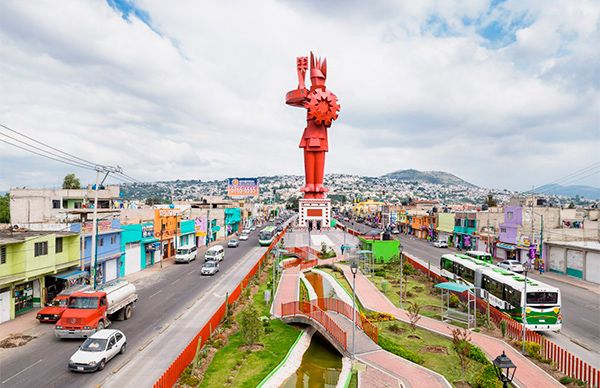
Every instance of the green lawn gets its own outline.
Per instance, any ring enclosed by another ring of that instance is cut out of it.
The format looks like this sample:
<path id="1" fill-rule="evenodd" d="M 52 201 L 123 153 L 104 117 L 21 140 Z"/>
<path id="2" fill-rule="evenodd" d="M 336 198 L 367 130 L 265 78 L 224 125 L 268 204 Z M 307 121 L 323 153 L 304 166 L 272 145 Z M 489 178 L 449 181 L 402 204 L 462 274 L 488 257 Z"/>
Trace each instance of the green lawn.
<path id="1" fill-rule="evenodd" d="M 225 386 L 238 387 L 256 387 L 284 358 L 300 333 L 298 329 L 279 320 L 272 320 L 270 326 L 274 331 L 270 333 L 262 333 L 260 340 L 262 348 L 247 355 L 239 347 L 243 345 L 241 336 L 239 332 L 229 337 L 227 344 L 217 352 L 204 376 L 201 387 L 221 387 Z M 264 300 L 264 292 L 267 288 L 268 280 L 260 284 L 259 290 L 252 299 L 261 316 L 269 316 L 270 304 L 266 304 Z M 233 376 L 233 380 L 228 383 L 229 376 Z"/>
<path id="2" fill-rule="evenodd" d="M 390 321 L 377 323 L 379 329 L 379 336 L 384 338 L 421 357 L 425 361 L 420 365 L 437 372 L 444 376 L 451 383 L 462 380 L 459 358 L 453 348 L 451 339 L 423 329 L 417 328 L 414 333 L 410 329 L 408 324 L 398 321 Z M 482 373 L 484 365 L 471 359 L 465 378 L 465 379 L 472 384 L 478 375 Z M 392 324 L 396 324 L 406 331 L 399 334 L 392 332 L 389 328 Z M 448 354 L 434 352 L 432 346 L 445 348 Z M 420 338 L 408 338 L 413 334 L 419 337 Z"/>
<path id="3" fill-rule="evenodd" d="M 408 286 L 404 286 L 409 293 L 409 297 L 405 297 L 403 306 L 404 310 L 408 301 L 421 305 L 421 315 L 437 319 L 440 319 L 441 301 L 440 296 L 431 294 L 431 284 L 424 275 L 416 274 L 407 277 Z M 373 276 L 369 278 L 373 284 L 388 297 L 394 305 L 399 306 L 400 298 L 399 293 L 400 285 L 392 282 L 392 279 L 387 279 L 381 276 Z M 386 291 L 382 285 L 384 281 L 388 283 Z"/>

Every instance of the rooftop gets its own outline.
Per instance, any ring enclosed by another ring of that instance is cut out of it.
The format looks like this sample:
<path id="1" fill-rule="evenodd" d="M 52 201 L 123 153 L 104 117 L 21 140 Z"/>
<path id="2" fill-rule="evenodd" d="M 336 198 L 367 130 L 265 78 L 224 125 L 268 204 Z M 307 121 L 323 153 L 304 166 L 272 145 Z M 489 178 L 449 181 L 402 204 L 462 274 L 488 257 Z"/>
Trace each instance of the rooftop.
<path id="1" fill-rule="evenodd" d="M 79 234 L 73 232 L 67 231 L 34 231 L 23 229 L 19 229 L 15 231 L 9 229 L 5 230 L 0 230 L 0 243 L 5 244 L 20 243 L 32 238 L 48 235 L 67 236 L 74 236 Z"/>

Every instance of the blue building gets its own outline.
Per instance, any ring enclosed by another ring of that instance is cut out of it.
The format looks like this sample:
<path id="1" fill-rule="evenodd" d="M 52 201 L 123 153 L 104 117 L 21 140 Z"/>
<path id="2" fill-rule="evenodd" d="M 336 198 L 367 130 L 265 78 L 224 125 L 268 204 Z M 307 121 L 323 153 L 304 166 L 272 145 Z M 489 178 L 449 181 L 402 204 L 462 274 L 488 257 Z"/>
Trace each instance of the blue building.
<path id="1" fill-rule="evenodd" d="M 115 279 L 121 276 L 125 271 L 125 249 L 121 234 L 120 221 L 117 219 L 108 221 L 98 221 L 97 233 L 96 266 L 96 281 L 101 284 Z M 83 232 L 83 248 L 82 252 L 83 260 L 86 270 L 90 270 L 92 237 L 92 222 L 86 222 L 71 225 L 71 231 L 79 233 Z"/>

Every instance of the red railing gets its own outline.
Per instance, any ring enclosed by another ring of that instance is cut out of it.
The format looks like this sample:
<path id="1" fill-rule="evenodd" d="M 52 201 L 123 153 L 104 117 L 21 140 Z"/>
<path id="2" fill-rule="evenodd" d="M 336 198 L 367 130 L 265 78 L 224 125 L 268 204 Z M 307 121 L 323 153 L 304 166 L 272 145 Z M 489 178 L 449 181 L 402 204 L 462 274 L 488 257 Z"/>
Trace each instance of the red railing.
<path id="1" fill-rule="evenodd" d="M 299 265 L 299 269 L 302 270 L 306 269 L 311 268 L 318 264 L 318 259 L 314 259 L 302 263 Z"/>
<path id="2" fill-rule="evenodd" d="M 588 384 L 589 387 L 596 388 L 600 388 L 600 370 L 590 365 L 540 334 L 527 328 L 526 333 L 526 341 L 536 343 L 540 345 L 540 351 L 539 355 L 543 358 L 551 361 L 555 368 L 564 374 L 572 378 L 578 379 Z M 517 339 L 522 339 L 523 327 L 521 323 L 514 320 L 506 314 L 500 311 L 493 306 L 489 306 L 490 318 L 498 327 L 502 321 L 506 322 L 506 333 L 509 337 Z M 428 275 L 438 282 L 446 282 L 447 279 L 431 271 L 426 267 L 405 254 L 403 256 L 412 266 L 423 273 Z M 477 308 L 482 314 L 486 314 L 488 306 L 484 300 L 477 298 Z M 467 298 L 466 293 L 457 294 L 463 301 Z"/>
<path id="3" fill-rule="evenodd" d="M 224 301 L 223 303 L 199 332 L 171 364 L 169 367 L 154 384 L 154 388 L 169 388 L 174 386 L 184 370 L 194 359 L 196 353 L 206 342 L 225 316 L 227 307 Z M 227 299 L 227 303 L 231 304 L 238 300 L 243 290 L 248 284 L 266 259 L 270 251 L 279 241 L 288 229 L 286 228 L 283 233 L 276 237 L 273 242 L 259 260 L 237 286 L 233 290 L 229 295 Z"/>
<path id="4" fill-rule="evenodd" d="M 311 301 L 311 303 L 316 304 L 323 310 L 328 311 L 333 311 L 343 315 L 352 321 L 353 311 L 352 306 L 339 299 L 333 298 L 321 298 Z M 360 329 L 361 329 L 376 343 L 378 343 L 378 328 L 370 322 L 366 316 L 360 314 L 357 308 L 355 311 L 356 315 L 354 321 Z"/>
<path id="5" fill-rule="evenodd" d="M 345 350 L 347 350 L 347 343 L 346 332 L 341 328 L 337 324 L 324 310 L 320 309 L 318 305 L 308 302 L 294 301 L 296 302 L 289 302 L 281 305 L 282 317 L 299 316 L 305 316 L 319 323 L 342 347 Z"/>

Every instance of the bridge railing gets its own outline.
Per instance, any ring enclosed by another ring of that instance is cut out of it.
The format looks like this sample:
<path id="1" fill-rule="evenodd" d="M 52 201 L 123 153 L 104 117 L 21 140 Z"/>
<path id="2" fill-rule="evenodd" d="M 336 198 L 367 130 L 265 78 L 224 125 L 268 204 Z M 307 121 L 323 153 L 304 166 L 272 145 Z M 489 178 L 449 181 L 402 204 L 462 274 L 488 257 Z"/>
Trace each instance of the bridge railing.
<path id="1" fill-rule="evenodd" d="M 344 350 L 347 350 L 347 335 L 345 331 L 337 325 L 337 323 L 323 310 L 316 304 L 308 302 L 295 301 L 282 304 L 281 309 L 282 318 L 293 316 L 305 316 L 317 322 L 341 345 Z"/>
<path id="2" fill-rule="evenodd" d="M 316 304 L 323 310 L 328 311 L 332 311 L 344 315 L 347 319 L 353 320 L 353 310 L 352 306 L 339 299 L 333 298 L 321 298 L 311 301 L 311 303 Z M 366 316 L 360 314 L 360 312 L 357 308 L 355 311 L 355 319 L 354 321 L 358 327 L 364 331 L 375 343 L 378 343 L 378 327 L 372 324 Z"/>

